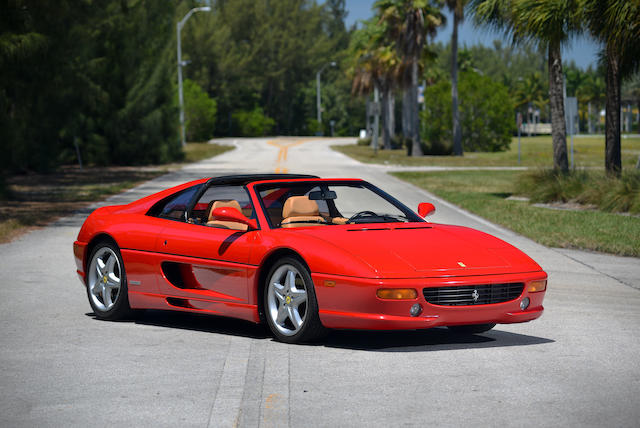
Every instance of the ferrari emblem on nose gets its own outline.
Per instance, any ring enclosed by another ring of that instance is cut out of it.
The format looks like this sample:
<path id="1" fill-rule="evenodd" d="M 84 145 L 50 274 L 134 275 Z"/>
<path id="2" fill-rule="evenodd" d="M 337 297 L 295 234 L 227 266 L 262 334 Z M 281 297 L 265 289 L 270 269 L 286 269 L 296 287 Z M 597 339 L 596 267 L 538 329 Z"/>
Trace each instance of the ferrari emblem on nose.
<path id="1" fill-rule="evenodd" d="M 480 298 L 479 293 L 476 289 L 474 289 L 471 296 L 474 302 L 478 302 L 476 301 Z"/>
<path id="2" fill-rule="evenodd" d="M 466 267 L 466 266 L 463 262 L 459 261 L 457 262 L 460 267 Z"/>

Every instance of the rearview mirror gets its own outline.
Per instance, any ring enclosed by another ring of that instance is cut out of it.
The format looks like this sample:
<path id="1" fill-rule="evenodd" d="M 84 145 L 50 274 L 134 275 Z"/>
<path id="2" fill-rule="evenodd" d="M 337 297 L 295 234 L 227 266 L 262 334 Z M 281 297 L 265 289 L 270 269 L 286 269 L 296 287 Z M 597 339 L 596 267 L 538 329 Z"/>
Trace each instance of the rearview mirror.
<path id="1" fill-rule="evenodd" d="M 221 207 L 213 210 L 211 217 L 213 220 L 222 221 L 226 221 L 239 223 L 247 225 L 249 229 L 257 229 L 257 221 L 254 219 L 249 219 L 236 209 L 231 207 Z"/>
<path id="2" fill-rule="evenodd" d="M 418 214 L 423 218 L 436 212 L 434 211 L 436 210 L 434 205 L 430 203 L 423 203 L 425 202 L 418 204 Z"/>

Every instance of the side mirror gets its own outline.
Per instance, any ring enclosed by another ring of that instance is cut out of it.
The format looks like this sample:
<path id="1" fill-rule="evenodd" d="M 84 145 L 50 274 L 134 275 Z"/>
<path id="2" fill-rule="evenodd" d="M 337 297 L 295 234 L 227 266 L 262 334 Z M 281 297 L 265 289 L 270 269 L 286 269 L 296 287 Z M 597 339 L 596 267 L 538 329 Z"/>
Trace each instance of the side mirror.
<path id="1" fill-rule="evenodd" d="M 418 205 L 418 214 L 423 218 L 434 213 L 435 213 L 435 206 L 432 204 L 423 202 Z"/>
<path id="2" fill-rule="evenodd" d="M 219 221 L 223 221 L 234 222 L 243 224 L 247 225 L 249 230 L 253 229 L 257 229 L 257 221 L 254 219 L 250 219 L 248 218 L 236 209 L 231 207 L 224 207 L 220 208 L 216 208 L 212 213 L 212 218 Z"/>

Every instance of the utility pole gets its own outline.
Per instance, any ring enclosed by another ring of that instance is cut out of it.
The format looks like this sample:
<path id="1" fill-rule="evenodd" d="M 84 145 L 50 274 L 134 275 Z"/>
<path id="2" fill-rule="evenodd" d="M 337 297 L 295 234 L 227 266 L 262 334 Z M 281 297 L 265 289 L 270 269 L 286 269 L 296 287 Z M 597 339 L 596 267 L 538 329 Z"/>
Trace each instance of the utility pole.
<path id="1" fill-rule="evenodd" d="M 322 128 L 322 118 L 321 95 L 321 81 L 320 77 L 325 68 L 329 66 L 335 67 L 337 62 L 333 61 L 323 65 L 316 73 L 317 92 L 316 101 L 317 112 L 318 132 L 317 130 L 318 135 L 323 135 Z"/>
<path id="2" fill-rule="evenodd" d="M 182 74 L 182 66 L 187 64 L 182 61 L 181 50 L 181 31 L 184 25 L 194 12 L 210 12 L 212 7 L 206 6 L 191 9 L 177 24 L 177 52 L 178 74 L 178 87 L 179 95 L 180 117 L 181 139 L 181 143 L 183 147 L 186 145 L 186 137 L 184 107 Z"/>

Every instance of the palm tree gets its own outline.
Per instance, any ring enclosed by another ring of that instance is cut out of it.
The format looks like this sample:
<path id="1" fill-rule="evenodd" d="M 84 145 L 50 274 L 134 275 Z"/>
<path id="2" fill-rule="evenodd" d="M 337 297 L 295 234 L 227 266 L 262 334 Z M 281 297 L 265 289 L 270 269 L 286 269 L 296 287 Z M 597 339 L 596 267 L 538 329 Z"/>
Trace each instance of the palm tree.
<path id="1" fill-rule="evenodd" d="M 581 85 L 576 90 L 576 95 L 580 101 L 587 104 L 587 129 L 588 133 L 594 133 L 593 118 L 594 115 L 593 110 L 595 110 L 595 115 L 599 112 L 601 103 L 605 98 L 605 88 L 604 79 L 597 72 L 592 70 L 591 67 L 585 72 L 585 77 Z"/>
<path id="2" fill-rule="evenodd" d="M 453 131 L 453 145 L 454 155 L 459 156 L 463 156 L 462 138 L 458 107 L 458 30 L 458 26 L 464 19 L 464 9 L 468 0 L 446 0 L 446 5 L 453 14 L 453 25 L 451 42 L 452 58 L 451 68 L 452 96 L 452 109 Z"/>
<path id="3" fill-rule="evenodd" d="M 578 14 L 578 0 L 471 0 L 470 4 L 477 23 L 499 29 L 512 36 L 514 42 L 526 41 L 530 40 L 547 49 L 548 53 L 549 85 L 549 97 L 551 112 L 554 168 L 563 172 L 568 172 L 568 164 L 564 107 L 561 45 L 580 31 L 580 22 Z"/>
<path id="4" fill-rule="evenodd" d="M 412 156 L 419 156 L 423 155 L 420 143 L 418 107 L 418 77 L 420 63 L 428 36 L 434 36 L 437 29 L 444 21 L 444 17 L 438 8 L 428 0 L 378 0 L 375 5 L 379 12 L 379 22 L 385 25 L 389 35 L 388 39 L 394 41 L 394 46 L 403 59 L 402 67 L 405 71 L 401 80 L 408 88 L 409 96 L 404 99 L 410 103 L 410 137 L 412 141 Z"/>
<path id="5" fill-rule="evenodd" d="M 640 36 L 640 2 L 624 0 L 609 0 L 605 2 L 600 0 L 580 0 L 586 23 L 592 35 L 604 43 L 604 49 L 601 56 L 606 62 L 606 90 L 605 147 L 605 168 L 608 174 L 620 177 L 621 171 L 620 111 L 621 103 L 621 82 L 623 77 L 633 74 L 640 66 L 640 47 L 638 43 Z"/>
<path id="6" fill-rule="evenodd" d="M 351 51 L 354 62 L 347 72 L 353 77 L 352 92 L 362 95 L 371 93 L 375 88 L 382 93 L 382 118 L 383 144 L 385 149 L 391 149 L 391 139 L 394 127 L 393 92 L 400 64 L 395 51 L 385 38 L 387 34 L 386 26 L 372 20 L 365 22 L 364 27 L 356 32 L 352 39 Z"/>

